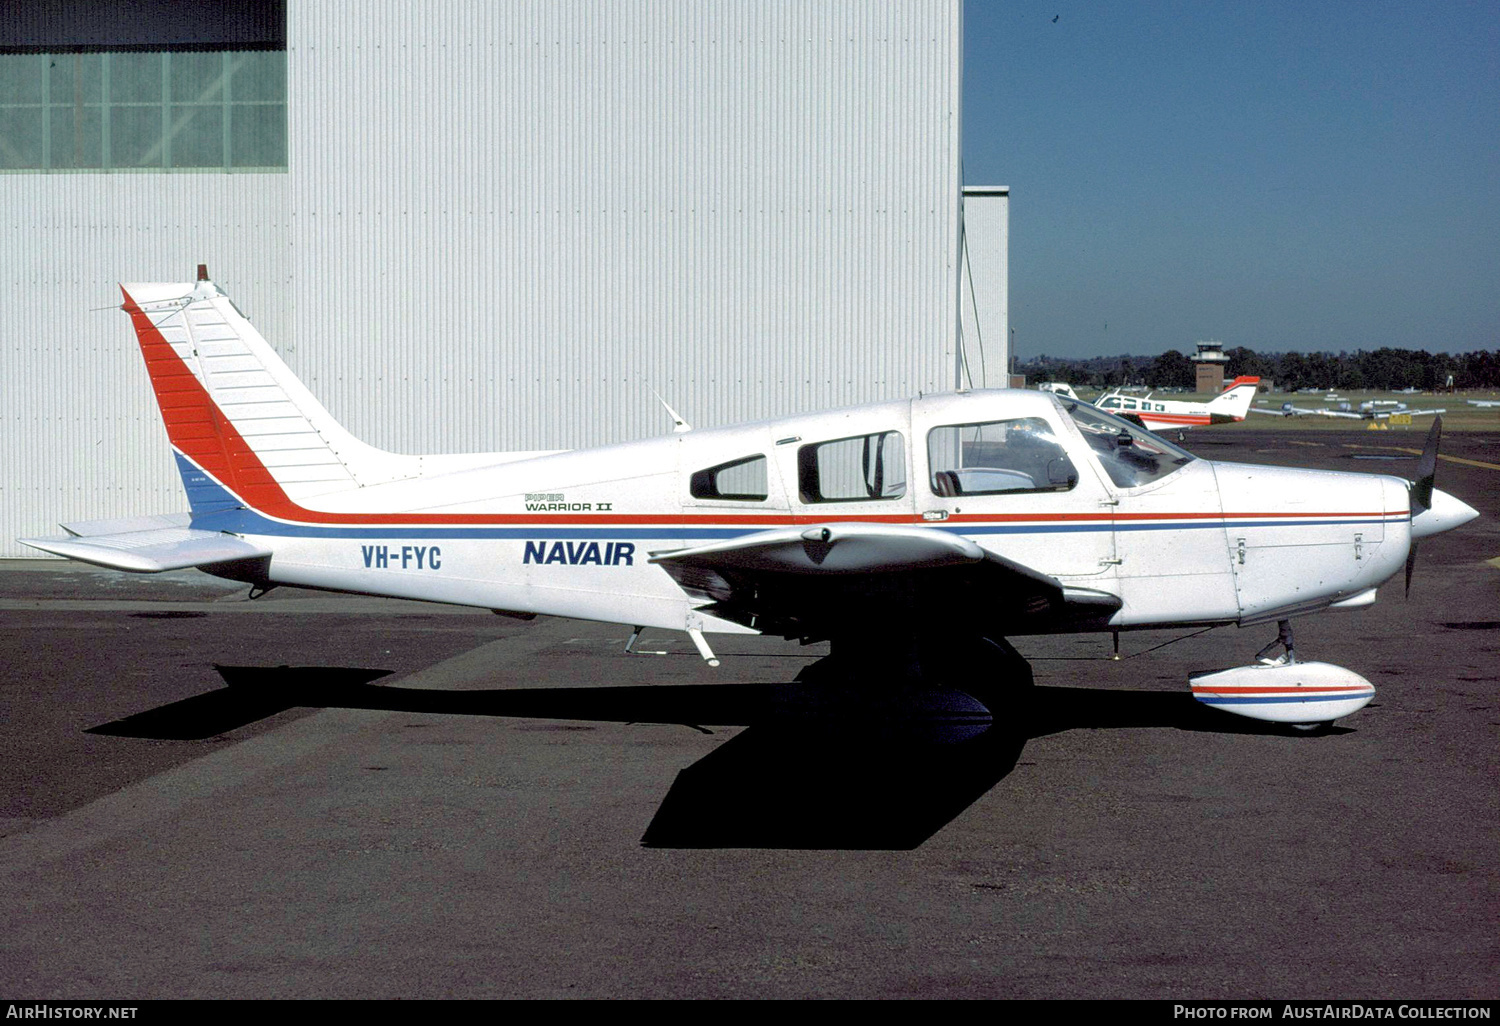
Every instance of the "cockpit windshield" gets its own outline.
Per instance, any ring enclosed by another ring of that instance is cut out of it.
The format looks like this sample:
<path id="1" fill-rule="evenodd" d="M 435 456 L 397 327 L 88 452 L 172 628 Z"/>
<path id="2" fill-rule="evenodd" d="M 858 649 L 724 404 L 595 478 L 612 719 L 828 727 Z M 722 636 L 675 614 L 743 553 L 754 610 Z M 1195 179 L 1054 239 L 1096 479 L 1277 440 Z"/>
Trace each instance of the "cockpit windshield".
<path id="1" fill-rule="evenodd" d="M 1080 401 L 1061 399 L 1061 405 L 1070 414 L 1081 433 L 1098 455 L 1101 463 L 1115 485 L 1122 488 L 1135 487 L 1151 483 L 1172 473 L 1195 459 L 1193 455 L 1132 422 Z"/>

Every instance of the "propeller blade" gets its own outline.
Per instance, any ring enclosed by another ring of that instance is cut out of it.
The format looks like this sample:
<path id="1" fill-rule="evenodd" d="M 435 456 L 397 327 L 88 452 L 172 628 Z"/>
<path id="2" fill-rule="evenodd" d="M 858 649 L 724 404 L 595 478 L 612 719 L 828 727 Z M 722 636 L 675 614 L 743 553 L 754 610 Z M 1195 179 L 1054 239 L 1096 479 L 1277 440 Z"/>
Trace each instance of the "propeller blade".
<path id="1" fill-rule="evenodd" d="M 1419 461 L 1416 479 L 1410 488 L 1410 492 L 1413 517 L 1431 508 L 1432 497 L 1438 448 L 1441 434 L 1441 416 L 1435 416 Z"/>
<path id="2" fill-rule="evenodd" d="M 1413 519 L 1431 508 L 1438 450 L 1441 434 L 1441 415 L 1434 416 L 1434 421 L 1426 440 L 1418 465 L 1416 478 L 1409 488 L 1411 515 Z M 1405 596 L 1409 599 L 1411 581 L 1417 555 L 1417 542 L 1414 537 L 1410 542 L 1408 555 L 1405 565 Z"/>

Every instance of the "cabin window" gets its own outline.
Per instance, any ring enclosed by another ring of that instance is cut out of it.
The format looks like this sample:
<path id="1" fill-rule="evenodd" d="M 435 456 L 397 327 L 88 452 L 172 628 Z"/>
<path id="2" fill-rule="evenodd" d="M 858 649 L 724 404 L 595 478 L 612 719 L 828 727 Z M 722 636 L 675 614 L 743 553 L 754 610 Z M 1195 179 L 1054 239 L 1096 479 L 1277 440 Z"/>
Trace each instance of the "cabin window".
<path id="1" fill-rule="evenodd" d="M 1099 458 L 1101 464 L 1115 485 L 1124 488 L 1147 484 L 1169 475 L 1195 459 L 1191 454 L 1134 423 L 1090 405 L 1065 399 L 1062 404 Z"/>
<path id="2" fill-rule="evenodd" d="M 904 438 L 899 432 L 888 431 L 801 446 L 798 453 L 800 495 L 804 503 L 846 502 L 896 499 L 904 495 L 906 487 L 906 464 Z"/>
<path id="3" fill-rule="evenodd" d="M 701 499 L 716 499 L 740 501 L 765 501 L 768 497 L 767 458 L 761 454 L 735 460 L 693 473 L 690 480 L 690 492 L 693 497 Z"/>
<path id="4" fill-rule="evenodd" d="M 1070 491 L 1078 482 L 1078 472 L 1047 421 L 1039 417 L 947 426 L 934 428 L 927 437 L 932 490 L 939 497 L 1058 491 Z"/>

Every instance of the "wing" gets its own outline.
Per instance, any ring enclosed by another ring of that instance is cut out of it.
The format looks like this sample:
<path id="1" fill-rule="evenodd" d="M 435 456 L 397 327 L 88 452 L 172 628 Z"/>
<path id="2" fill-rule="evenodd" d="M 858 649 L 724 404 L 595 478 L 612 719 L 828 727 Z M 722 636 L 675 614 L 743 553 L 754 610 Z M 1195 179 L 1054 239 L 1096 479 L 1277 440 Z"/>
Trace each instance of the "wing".
<path id="1" fill-rule="evenodd" d="M 1341 416 L 1345 414 L 1336 414 L 1324 409 L 1317 409 L 1294 406 L 1288 403 L 1278 408 L 1263 408 L 1252 407 L 1248 409 L 1249 413 L 1287 417 L 1294 416 Z"/>
<path id="2" fill-rule="evenodd" d="M 982 548 L 972 541 L 945 530 L 924 527 L 829 523 L 805 528 L 774 529 L 729 541 L 650 555 L 706 613 L 769 633 L 810 640 L 875 629 L 884 623 L 905 630 L 929 626 L 943 633 L 976 630 L 986 634 L 1036 633 L 1105 623 L 1122 604 L 1113 594 L 1064 586 L 1054 578 Z"/>
<path id="3" fill-rule="evenodd" d="M 1372 417 L 1376 419 L 1387 419 L 1394 415 L 1398 415 L 1411 417 L 1437 415 L 1447 412 L 1445 408 L 1415 410 L 1414 409 L 1385 411 L 1373 413 Z"/>
<path id="4" fill-rule="evenodd" d="M 23 544 L 54 554 L 113 569 L 142 573 L 153 573 L 271 556 L 271 550 L 230 534 L 186 527 L 187 514 L 177 516 L 162 516 L 61 525 L 67 534 L 59 537 L 18 539 Z"/>

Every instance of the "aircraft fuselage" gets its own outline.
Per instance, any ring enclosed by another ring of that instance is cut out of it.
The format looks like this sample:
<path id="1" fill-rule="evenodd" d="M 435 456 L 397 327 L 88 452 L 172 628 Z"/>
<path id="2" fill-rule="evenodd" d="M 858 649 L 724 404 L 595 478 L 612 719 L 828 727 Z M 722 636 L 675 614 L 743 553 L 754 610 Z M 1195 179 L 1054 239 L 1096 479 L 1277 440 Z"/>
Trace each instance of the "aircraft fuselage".
<path id="1" fill-rule="evenodd" d="M 1121 448 L 1112 422 L 1094 416 L 1081 423 L 1048 394 L 1016 391 L 982 391 L 927 397 L 564 453 L 330 494 L 272 510 L 230 508 L 194 516 L 193 527 L 231 532 L 274 549 L 265 575 L 272 582 L 678 629 L 742 632 L 749 628 L 704 614 L 649 555 L 778 528 L 834 522 L 917 526 L 955 534 L 1070 585 L 1115 594 L 1123 601 L 1109 628 L 1257 621 L 1358 601 L 1401 568 L 1411 539 L 1408 484 L 1394 477 L 1263 467 L 1182 458 L 1164 442 L 1152 449 L 1144 432 Z"/>

